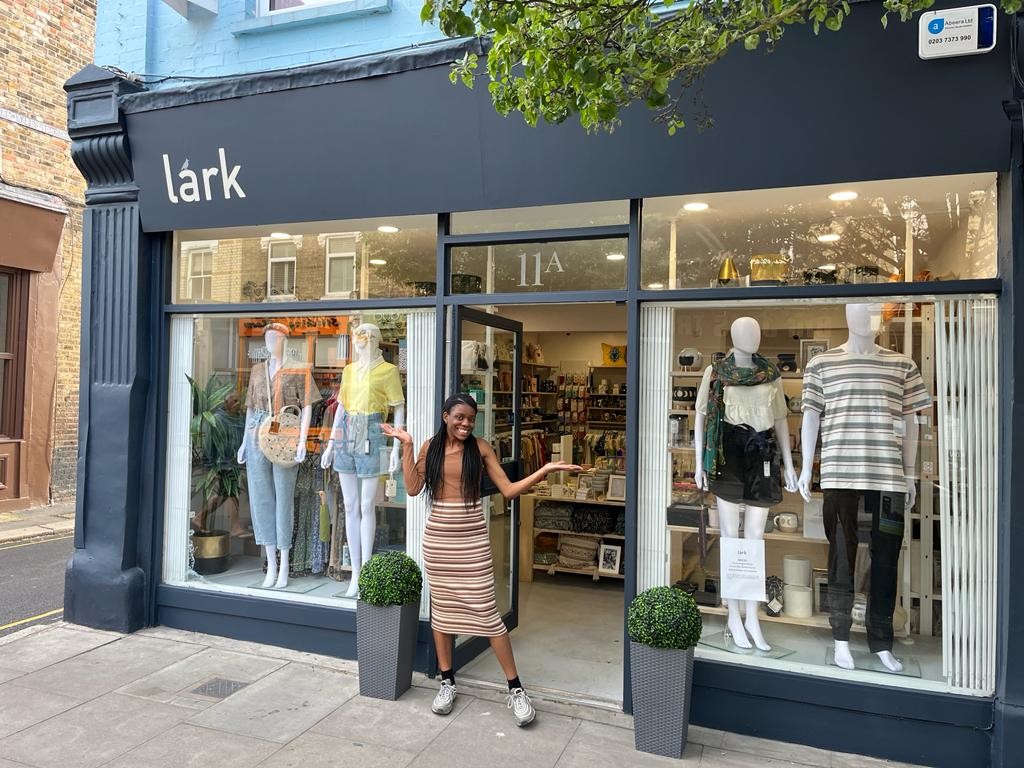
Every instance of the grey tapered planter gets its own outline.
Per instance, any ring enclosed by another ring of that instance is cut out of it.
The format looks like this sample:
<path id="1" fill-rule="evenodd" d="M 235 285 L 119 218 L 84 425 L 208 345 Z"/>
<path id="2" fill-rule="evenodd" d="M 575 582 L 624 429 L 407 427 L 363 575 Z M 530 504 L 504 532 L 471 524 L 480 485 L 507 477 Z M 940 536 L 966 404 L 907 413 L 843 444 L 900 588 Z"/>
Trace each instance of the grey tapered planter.
<path id="1" fill-rule="evenodd" d="M 383 606 L 372 605 L 360 600 L 357 604 L 357 654 L 360 692 L 362 696 L 395 701 L 411 686 L 418 622 L 419 603 Z"/>
<path id="2" fill-rule="evenodd" d="M 689 722 L 694 654 L 693 648 L 685 650 L 658 648 L 630 641 L 630 662 L 635 741 L 635 748 L 639 751 L 680 759 L 686 747 Z"/>

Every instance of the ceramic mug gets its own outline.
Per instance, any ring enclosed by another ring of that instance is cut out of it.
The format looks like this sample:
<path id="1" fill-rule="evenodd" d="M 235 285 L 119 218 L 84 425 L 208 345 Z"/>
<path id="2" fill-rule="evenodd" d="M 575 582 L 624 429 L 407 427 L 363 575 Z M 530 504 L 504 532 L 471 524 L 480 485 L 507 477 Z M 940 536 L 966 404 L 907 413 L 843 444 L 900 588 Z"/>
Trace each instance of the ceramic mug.
<path id="1" fill-rule="evenodd" d="M 774 525 L 779 531 L 787 533 L 792 533 L 797 531 L 799 526 L 799 521 L 797 515 L 793 513 L 782 513 L 775 516 L 774 521 Z"/>

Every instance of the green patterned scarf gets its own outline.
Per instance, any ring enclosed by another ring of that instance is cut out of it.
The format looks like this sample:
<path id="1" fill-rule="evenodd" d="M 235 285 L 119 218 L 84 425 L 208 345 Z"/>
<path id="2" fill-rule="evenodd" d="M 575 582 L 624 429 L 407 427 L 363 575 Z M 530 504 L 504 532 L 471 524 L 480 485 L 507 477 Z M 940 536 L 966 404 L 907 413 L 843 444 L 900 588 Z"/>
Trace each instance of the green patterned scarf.
<path id="1" fill-rule="evenodd" d="M 774 381 L 780 377 L 780 373 L 776 365 L 764 357 L 755 353 L 752 357 L 754 368 L 741 368 L 736 365 L 734 354 L 730 353 L 727 357 L 713 364 L 706 415 L 704 441 L 703 464 L 705 470 L 711 478 L 715 476 L 719 462 L 724 461 L 722 445 L 722 426 L 724 418 L 724 386 L 753 386 Z"/>

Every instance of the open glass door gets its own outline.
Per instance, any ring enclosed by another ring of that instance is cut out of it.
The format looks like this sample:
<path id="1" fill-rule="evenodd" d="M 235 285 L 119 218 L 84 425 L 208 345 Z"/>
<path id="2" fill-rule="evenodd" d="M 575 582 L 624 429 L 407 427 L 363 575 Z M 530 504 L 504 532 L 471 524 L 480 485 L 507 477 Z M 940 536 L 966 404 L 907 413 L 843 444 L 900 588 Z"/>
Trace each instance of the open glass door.
<path id="1" fill-rule="evenodd" d="M 521 472 L 519 406 L 521 399 L 521 372 L 522 324 L 469 308 L 455 307 L 448 386 L 449 394 L 459 391 L 469 392 L 480 406 L 474 435 L 489 441 L 510 480 L 518 480 Z M 485 476 L 482 493 L 484 513 L 490 535 L 494 566 L 497 607 L 510 631 L 518 624 L 518 502 L 506 501 Z M 456 668 L 460 668 L 488 647 L 488 639 L 459 636 L 456 640 L 455 657 Z"/>

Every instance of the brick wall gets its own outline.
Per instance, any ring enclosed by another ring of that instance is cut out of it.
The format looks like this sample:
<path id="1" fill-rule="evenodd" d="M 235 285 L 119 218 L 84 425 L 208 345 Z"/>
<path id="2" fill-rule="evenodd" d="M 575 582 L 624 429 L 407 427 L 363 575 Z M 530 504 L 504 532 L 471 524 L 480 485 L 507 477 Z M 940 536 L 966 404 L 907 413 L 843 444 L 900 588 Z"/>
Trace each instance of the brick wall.
<path id="1" fill-rule="evenodd" d="M 96 0 L 4 0 L 0 5 L 0 109 L 7 111 L 0 114 L 0 178 L 6 184 L 44 192 L 63 198 L 69 211 L 52 275 L 40 276 L 40 284 L 53 284 L 51 305 L 41 307 L 41 311 L 57 312 L 56 370 L 50 402 L 33 406 L 50 408 L 50 467 L 29 467 L 29 473 L 49 473 L 50 496 L 55 500 L 72 497 L 75 491 L 78 403 L 79 343 L 81 308 L 81 229 L 84 182 L 70 158 L 66 129 L 66 102 L 62 83 L 92 60 Z M 22 118 L 37 122 L 31 127 L 21 126 Z"/>

